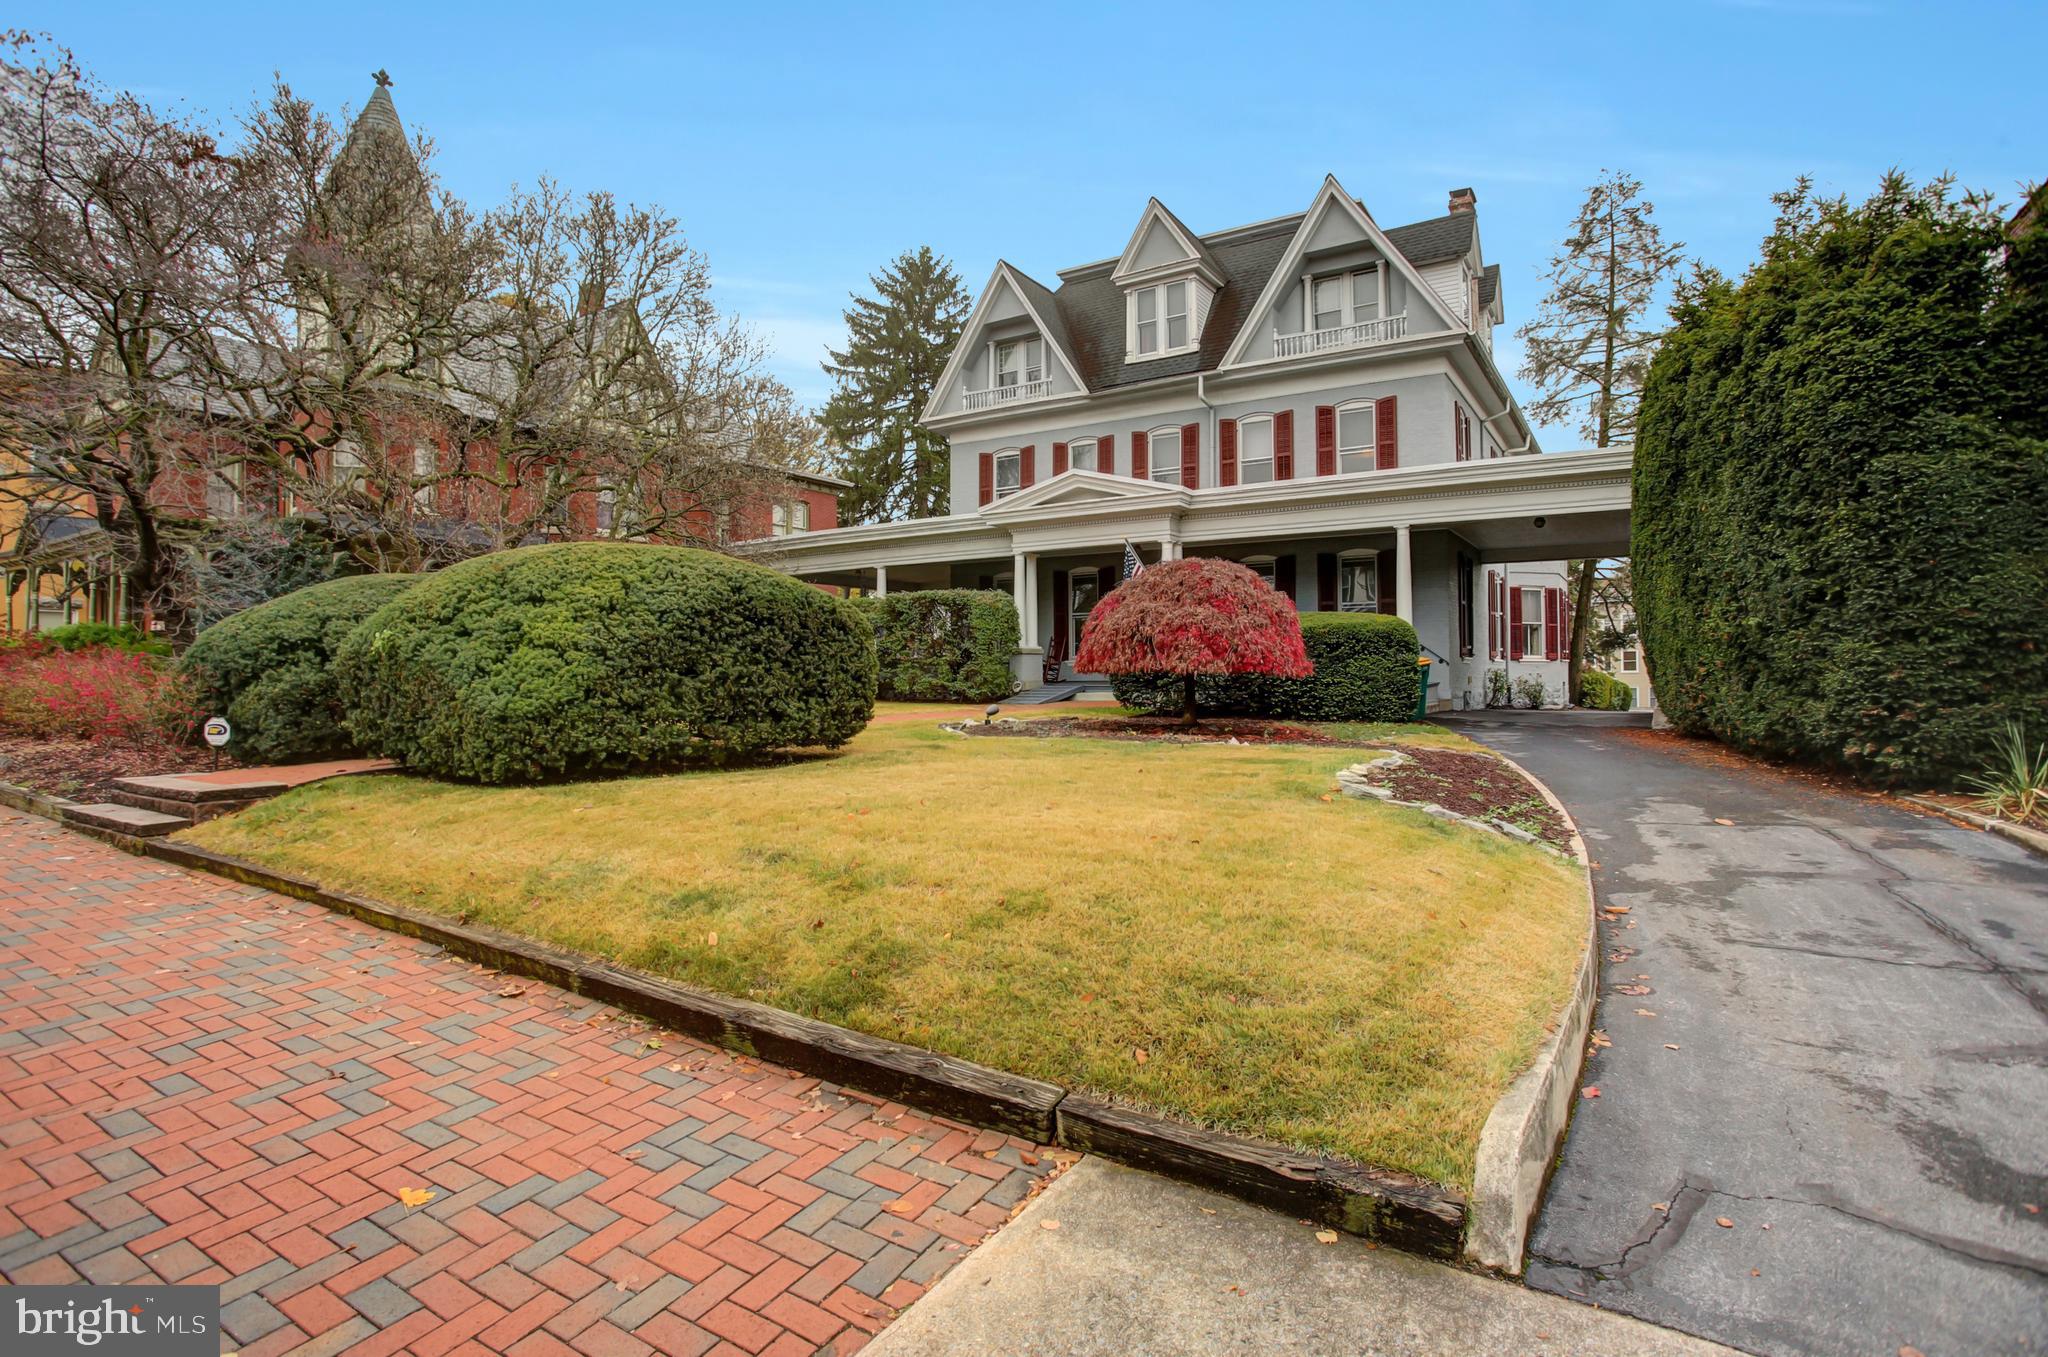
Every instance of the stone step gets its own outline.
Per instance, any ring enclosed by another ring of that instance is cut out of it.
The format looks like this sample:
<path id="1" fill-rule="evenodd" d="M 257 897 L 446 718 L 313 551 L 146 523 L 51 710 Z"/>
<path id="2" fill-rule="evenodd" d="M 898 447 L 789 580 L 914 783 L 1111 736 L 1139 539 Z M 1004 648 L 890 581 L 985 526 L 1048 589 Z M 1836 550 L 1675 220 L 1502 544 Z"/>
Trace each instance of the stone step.
<path id="1" fill-rule="evenodd" d="M 250 802 L 278 795 L 287 789 L 287 783 L 270 781 L 204 782 L 183 774 L 158 775 L 115 778 L 113 785 L 117 791 L 164 800 L 191 803 L 222 801 Z"/>
<path id="2" fill-rule="evenodd" d="M 109 793 L 109 800 L 118 804 L 180 818 L 189 823 L 201 822 L 232 813 L 267 799 L 267 795 L 235 799 L 186 800 L 128 790 L 117 783 L 114 790 Z"/>
<path id="3" fill-rule="evenodd" d="M 190 819 L 112 802 L 75 805 L 65 811 L 66 818 L 88 826 L 141 837 L 160 837 L 190 826 Z"/>

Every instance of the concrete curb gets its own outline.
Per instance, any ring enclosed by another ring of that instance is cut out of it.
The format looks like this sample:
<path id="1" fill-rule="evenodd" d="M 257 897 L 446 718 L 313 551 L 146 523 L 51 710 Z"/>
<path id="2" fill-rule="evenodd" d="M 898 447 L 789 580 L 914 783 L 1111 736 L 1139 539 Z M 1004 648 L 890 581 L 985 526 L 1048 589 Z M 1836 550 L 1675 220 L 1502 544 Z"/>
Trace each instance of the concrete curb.
<path id="1" fill-rule="evenodd" d="M 1463 1194 L 1391 1169 L 1379 1170 L 1086 1099 L 1064 1088 L 610 964 L 571 950 L 350 893 L 232 856 L 165 839 L 144 839 L 77 820 L 58 802 L 22 788 L 0 784 L 0 803 L 51 819 L 136 855 L 283 894 L 437 946 L 511 974 L 524 975 L 654 1019 L 672 1030 L 855 1089 L 910 1104 L 953 1120 L 1125 1162 L 1414 1253 L 1446 1260 L 1456 1259 L 1468 1211 Z"/>
<path id="2" fill-rule="evenodd" d="M 2008 839 L 2037 854 L 2048 857 L 2048 835 L 2008 821 L 1953 807 L 1928 799 L 1908 794 L 1900 794 L 1897 799 L 1918 808 L 1932 812 Z"/>
<path id="3" fill-rule="evenodd" d="M 1519 1276 L 1529 1231 L 1571 1111 L 1598 995 L 1599 951 L 1595 897 L 1586 846 L 1573 818 L 1547 786 L 1514 761 L 1501 759 L 1531 783 L 1570 827 L 1572 848 L 1586 882 L 1585 935 L 1572 990 L 1550 1034 L 1530 1065 L 1495 1104 L 1481 1132 L 1463 1254 L 1469 1262 Z"/>

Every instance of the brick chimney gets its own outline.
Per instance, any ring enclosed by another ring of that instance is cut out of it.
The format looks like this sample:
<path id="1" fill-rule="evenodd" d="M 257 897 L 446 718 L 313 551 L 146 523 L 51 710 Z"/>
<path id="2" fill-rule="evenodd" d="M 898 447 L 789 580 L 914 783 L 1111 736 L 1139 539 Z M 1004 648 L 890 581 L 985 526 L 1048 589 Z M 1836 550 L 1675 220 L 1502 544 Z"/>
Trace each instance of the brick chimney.
<path id="1" fill-rule="evenodd" d="M 588 316 L 596 313 L 604 309 L 606 289 L 602 282 L 595 280 L 586 280 L 580 285 L 578 301 L 578 314 Z"/>
<path id="2" fill-rule="evenodd" d="M 1452 213 L 1471 212 L 1476 209 L 1476 195 L 1470 187 L 1452 189 L 1449 196 L 1448 211 Z"/>

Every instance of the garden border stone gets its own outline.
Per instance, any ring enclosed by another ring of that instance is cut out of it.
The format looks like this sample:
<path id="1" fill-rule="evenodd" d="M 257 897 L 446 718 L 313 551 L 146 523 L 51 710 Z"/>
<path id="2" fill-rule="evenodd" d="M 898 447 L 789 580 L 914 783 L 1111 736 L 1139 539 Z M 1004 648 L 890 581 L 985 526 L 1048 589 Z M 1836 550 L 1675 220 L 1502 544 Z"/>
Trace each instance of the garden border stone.
<path id="1" fill-rule="evenodd" d="M 1589 855 L 1574 819 L 1550 789 L 1515 761 L 1494 753 L 1535 788 L 1571 829 L 1571 847 L 1585 884 L 1585 932 L 1571 992 L 1534 1060 L 1497 1101 L 1481 1131 L 1475 1167 L 1469 1228 L 1464 1239 L 1464 1258 L 1474 1263 L 1514 1275 L 1521 1274 L 1527 1236 L 1571 1114 L 1597 1000 L 1600 957 L 1596 905 Z"/>

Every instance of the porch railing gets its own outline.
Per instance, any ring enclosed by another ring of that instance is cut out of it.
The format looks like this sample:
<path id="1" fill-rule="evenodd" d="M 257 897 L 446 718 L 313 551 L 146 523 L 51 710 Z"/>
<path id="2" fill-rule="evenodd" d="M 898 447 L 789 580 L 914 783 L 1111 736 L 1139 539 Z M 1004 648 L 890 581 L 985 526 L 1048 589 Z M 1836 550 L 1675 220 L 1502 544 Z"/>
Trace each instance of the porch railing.
<path id="1" fill-rule="evenodd" d="M 963 410 L 970 412 L 989 409 L 1012 402 L 1038 399 L 1050 394 L 1050 381 L 1043 380 L 995 387 L 979 391 L 968 391 L 963 394 Z"/>
<path id="2" fill-rule="evenodd" d="M 1292 358 L 1383 343 L 1404 338 L 1406 334 L 1406 317 L 1405 313 L 1376 320 L 1289 335 L 1275 335 L 1275 358 Z"/>

